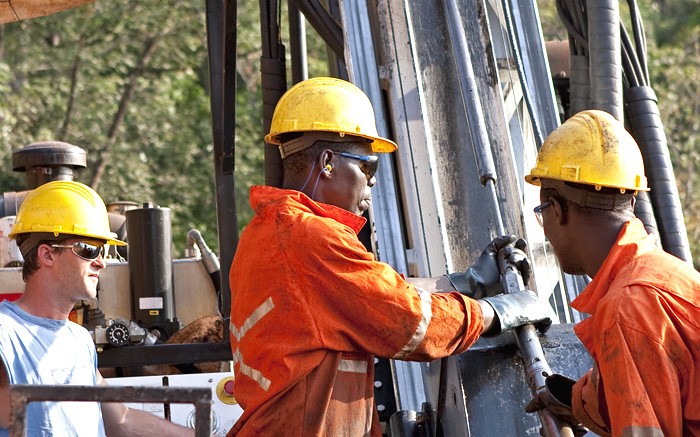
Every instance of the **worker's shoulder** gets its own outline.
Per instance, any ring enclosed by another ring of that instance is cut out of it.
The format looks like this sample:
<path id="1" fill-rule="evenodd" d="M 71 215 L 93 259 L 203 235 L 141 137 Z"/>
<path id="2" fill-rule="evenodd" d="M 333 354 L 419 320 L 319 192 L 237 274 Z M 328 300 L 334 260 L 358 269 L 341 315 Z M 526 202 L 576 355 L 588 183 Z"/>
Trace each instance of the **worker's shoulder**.
<path id="1" fill-rule="evenodd" d="M 654 336 L 663 320 L 674 320 L 674 326 L 678 321 L 683 325 L 700 327 L 700 275 L 687 264 L 668 255 L 666 256 L 639 256 L 620 268 L 619 274 L 610 284 L 607 292 L 598 307 L 599 318 L 608 328 L 613 324 L 621 324 L 639 331 L 646 331 Z"/>
<path id="2" fill-rule="evenodd" d="M 0 302 L 0 326 L 6 325 L 12 323 L 16 318 L 11 310 L 9 301 L 4 300 Z"/>
<path id="3" fill-rule="evenodd" d="M 659 249 L 636 256 L 621 270 L 625 271 L 620 277 L 628 285 L 634 285 L 671 293 L 696 302 L 700 303 L 700 273 L 689 264 Z"/>

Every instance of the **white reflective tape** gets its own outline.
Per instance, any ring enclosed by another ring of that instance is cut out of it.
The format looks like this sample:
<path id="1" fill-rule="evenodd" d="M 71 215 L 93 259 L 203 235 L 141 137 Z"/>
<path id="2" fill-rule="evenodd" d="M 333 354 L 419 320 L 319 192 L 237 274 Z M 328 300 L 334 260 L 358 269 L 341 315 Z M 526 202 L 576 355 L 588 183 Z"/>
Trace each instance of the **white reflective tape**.
<path id="1" fill-rule="evenodd" d="M 163 297 L 143 297 L 139 299 L 139 309 L 143 310 L 152 309 L 163 309 Z"/>
<path id="2" fill-rule="evenodd" d="M 270 297 L 264 302 L 255 310 L 252 313 L 244 322 L 242 326 L 238 329 L 231 321 L 230 326 L 230 330 L 232 334 L 239 341 L 248 330 L 263 317 L 270 311 L 274 308 L 274 304 L 271 297 Z"/>
<path id="3" fill-rule="evenodd" d="M 263 376 L 261 372 L 257 370 L 250 367 L 241 361 L 239 365 L 241 373 L 249 377 L 257 382 L 263 390 L 267 391 L 271 385 L 271 381 Z"/>
<path id="4" fill-rule="evenodd" d="M 251 367 L 244 363 L 242 355 L 237 348 L 233 355 L 233 359 L 234 365 L 239 362 L 239 369 L 240 373 L 247 376 L 257 382 L 263 390 L 267 391 L 271 385 L 271 381 L 265 377 L 260 371 Z"/>
<path id="5" fill-rule="evenodd" d="M 396 359 L 400 359 L 404 358 L 415 350 L 422 342 L 425 336 L 432 317 L 432 293 L 417 287 L 415 288 L 421 299 L 421 309 L 422 317 L 412 337 L 407 343 L 393 358 Z"/>
<path id="6" fill-rule="evenodd" d="M 244 322 L 240 328 L 236 327 L 233 322 L 230 322 L 230 329 L 231 333 L 239 342 L 246 332 L 250 329 L 261 319 L 275 307 L 271 297 L 270 297 L 258 307 L 252 313 Z M 267 391 L 271 385 L 271 381 L 263 376 L 262 372 L 249 366 L 243 361 L 243 357 L 238 347 L 233 354 L 233 359 L 234 365 L 239 362 L 239 372 L 247 376 L 257 382 L 263 390 Z"/>
<path id="7" fill-rule="evenodd" d="M 357 373 L 361 373 L 366 374 L 368 369 L 368 365 L 367 361 L 363 360 L 347 360 L 341 359 L 338 365 L 338 371 Z"/>

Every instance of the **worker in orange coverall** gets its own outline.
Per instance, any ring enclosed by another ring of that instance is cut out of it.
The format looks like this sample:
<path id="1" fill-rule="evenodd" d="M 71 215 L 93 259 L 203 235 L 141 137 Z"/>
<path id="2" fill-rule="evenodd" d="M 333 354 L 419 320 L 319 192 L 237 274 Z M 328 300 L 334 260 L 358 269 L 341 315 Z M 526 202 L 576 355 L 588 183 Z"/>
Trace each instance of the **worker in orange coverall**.
<path id="1" fill-rule="evenodd" d="M 575 426 L 581 423 L 599 435 L 661 437 L 700 435 L 700 274 L 688 264 L 658 248 L 653 235 L 648 235 L 641 221 L 634 217 L 633 208 L 636 192 L 648 190 L 640 149 L 622 124 L 605 112 L 592 110 L 576 114 L 551 134 L 540 149 L 536 165 L 526 177 L 527 182 L 541 186 L 540 197 L 542 204 L 535 209 L 564 272 L 575 274 L 587 274 L 593 280 L 571 304 L 576 310 L 592 315 L 575 326 L 574 330 L 594 360 L 594 367 L 577 382 L 560 375 L 551 375 L 546 382 L 547 389 L 536 396 L 525 409 L 531 413 L 545 407 Z"/>
<path id="2" fill-rule="evenodd" d="M 365 223 L 362 213 L 369 208 L 379 154 L 396 150 L 396 144 L 377 135 L 372 106 L 366 95 L 352 83 L 332 78 L 315 78 L 301 82 L 285 93 L 277 104 L 267 142 L 279 145 L 284 171 L 283 189 L 260 185 L 251 189 L 250 200 L 255 216 L 241 235 L 230 273 L 232 293 L 230 334 L 235 366 L 234 396 L 245 411 L 228 435 L 351 436 L 382 435 L 374 401 L 374 356 L 428 361 L 465 351 L 484 332 L 495 335 L 519 325 L 540 322 L 541 327 L 549 326 L 551 309 L 530 291 L 495 296 L 501 291 L 496 256 L 499 250 L 508 250 L 512 261 L 525 265 L 511 244 L 515 237 L 496 237 L 468 271 L 438 278 L 414 279 L 418 286 L 408 282 L 387 264 L 377 261 L 356 236 Z"/>

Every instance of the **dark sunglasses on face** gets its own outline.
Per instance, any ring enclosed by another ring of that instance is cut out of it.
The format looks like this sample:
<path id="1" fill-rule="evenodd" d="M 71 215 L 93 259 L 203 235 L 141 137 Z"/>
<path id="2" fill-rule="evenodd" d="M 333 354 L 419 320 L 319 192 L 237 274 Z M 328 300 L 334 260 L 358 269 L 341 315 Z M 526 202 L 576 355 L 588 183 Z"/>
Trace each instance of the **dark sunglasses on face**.
<path id="1" fill-rule="evenodd" d="M 70 245 L 66 244 L 52 244 L 51 247 L 56 248 L 71 248 L 73 253 L 77 256 L 85 260 L 91 261 L 96 259 L 100 256 L 104 257 L 105 251 L 105 247 L 96 245 L 90 243 L 82 242 L 76 242 Z"/>
<path id="2" fill-rule="evenodd" d="M 339 155 L 348 158 L 355 159 L 361 161 L 360 168 L 367 177 L 370 180 L 375 174 L 377 170 L 379 162 L 378 163 L 379 157 L 375 155 L 360 155 L 347 152 L 335 152 Z"/>

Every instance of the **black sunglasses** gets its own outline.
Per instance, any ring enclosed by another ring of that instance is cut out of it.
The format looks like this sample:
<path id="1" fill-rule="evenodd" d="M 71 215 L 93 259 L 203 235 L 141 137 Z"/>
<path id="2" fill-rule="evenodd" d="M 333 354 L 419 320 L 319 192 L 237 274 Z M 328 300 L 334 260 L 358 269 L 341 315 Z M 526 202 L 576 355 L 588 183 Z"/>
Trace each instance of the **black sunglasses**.
<path id="1" fill-rule="evenodd" d="M 375 174 L 378 168 L 379 161 L 379 157 L 375 155 L 360 155 L 347 152 L 335 152 L 339 155 L 344 157 L 349 158 L 355 159 L 361 161 L 360 168 L 367 177 L 370 180 Z"/>
<path id="2" fill-rule="evenodd" d="M 85 260 L 91 261 L 96 259 L 100 256 L 104 256 L 105 250 L 105 246 L 99 246 L 92 244 L 84 242 L 76 242 L 69 245 L 56 244 L 52 244 L 51 247 L 56 248 L 71 248 L 73 253 L 77 256 Z"/>

